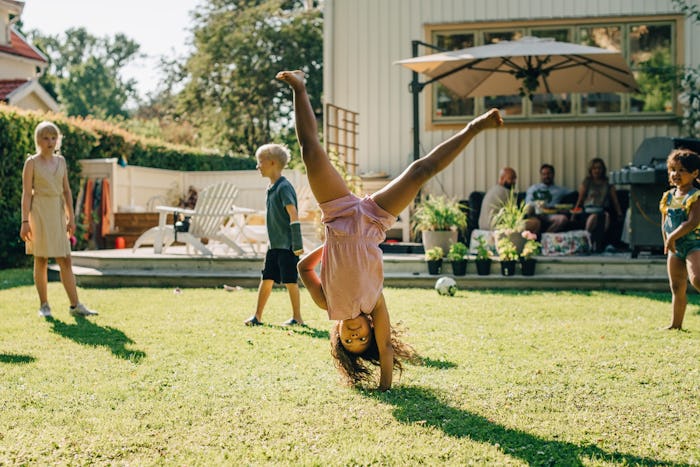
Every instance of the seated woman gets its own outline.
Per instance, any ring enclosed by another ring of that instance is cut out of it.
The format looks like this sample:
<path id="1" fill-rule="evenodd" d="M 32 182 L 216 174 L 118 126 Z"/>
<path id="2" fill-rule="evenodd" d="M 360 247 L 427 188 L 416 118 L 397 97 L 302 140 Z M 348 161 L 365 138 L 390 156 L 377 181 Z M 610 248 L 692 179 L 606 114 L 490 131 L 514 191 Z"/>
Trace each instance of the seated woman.
<path id="1" fill-rule="evenodd" d="M 585 228 L 590 234 L 596 251 L 603 251 L 605 235 L 609 231 L 611 223 L 610 213 L 615 214 L 621 220 L 623 215 L 615 188 L 608 180 L 606 166 L 602 158 L 595 158 L 590 161 L 588 169 L 588 175 L 581 184 L 578 191 L 578 199 L 574 208 L 574 212 L 578 211 L 582 206 L 585 214 Z"/>

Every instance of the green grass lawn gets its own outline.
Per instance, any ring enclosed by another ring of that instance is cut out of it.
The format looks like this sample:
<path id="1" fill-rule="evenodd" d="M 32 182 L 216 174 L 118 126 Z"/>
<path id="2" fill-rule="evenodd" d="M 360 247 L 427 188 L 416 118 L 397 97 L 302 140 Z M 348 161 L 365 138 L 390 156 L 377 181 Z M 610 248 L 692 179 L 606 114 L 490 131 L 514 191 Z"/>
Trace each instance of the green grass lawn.
<path id="1" fill-rule="evenodd" d="M 68 303 L 60 283 L 51 283 L 49 291 L 55 319 L 47 322 L 37 316 L 37 300 L 29 272 L 0 270 L 0 465 L 213 465 L 264 464 L 325 465 L 700 465 L 700 297 L 692 294 L 683 332 L 659 330 L 670 322 L 670 294 L 594 292 L 523 292 L 459 291 L 456 297 L 440 297 L 433 290 L 389 289 L 386 293 L 392 319 L 407 327 L 407 337 L 423 358 L 422 365 L 409 365 L 387 394 L 341 386 L 329 355 L 328 319 L 302 290 L 303 315 L 309 327 L 288 329 L 278 325 L 290 316 L 288 297 L 282 289 L 274 291 L 263 319 L 268 325 L 247 329 L 241 322 L 252 313 L 256 297 L 255 290 L 186 289 L 177 295 L 172 289 L 80 289 L 82 301 L 101 312 L 97 318 L 76 320 L 68 315 Z"/>

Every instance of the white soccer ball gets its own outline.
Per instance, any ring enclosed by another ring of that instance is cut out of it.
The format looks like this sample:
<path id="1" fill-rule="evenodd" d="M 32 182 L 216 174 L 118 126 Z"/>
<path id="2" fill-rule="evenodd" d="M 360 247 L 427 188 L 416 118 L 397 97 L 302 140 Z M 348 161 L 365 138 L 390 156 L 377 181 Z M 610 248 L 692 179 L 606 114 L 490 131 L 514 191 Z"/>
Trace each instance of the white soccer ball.
<path id="1" fill-rule="evenodd" d="M 435 284 L 435 290 L 441 295 L 450 296 L 454 296 L 457 290 L 457 285 L 454 279 L 450 277 L 444 276 L 438 279 Z"/>

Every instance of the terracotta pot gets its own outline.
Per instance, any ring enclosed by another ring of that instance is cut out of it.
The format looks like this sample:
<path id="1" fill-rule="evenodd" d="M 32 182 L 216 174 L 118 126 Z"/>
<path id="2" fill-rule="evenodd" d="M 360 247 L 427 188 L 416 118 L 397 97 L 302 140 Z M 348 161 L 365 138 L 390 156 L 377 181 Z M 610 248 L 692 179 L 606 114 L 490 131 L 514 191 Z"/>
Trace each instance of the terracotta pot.
<path id="1" fill-rule="evenodd" d="M 422 241 L 425 251 L 427 251 L 435 246 L 440 246 L 443 250 L 444 254 L 448 252 L 451 244 L 456 243 L 458 238 L 458 231 L 449 230 L 447 231 L 422 231 Z"/>
<path id="2" fill-rule="evenodd" d="M 505 236 L 509 237 L 508 238 L 514 245 L 518 254 L 522 252 L 526 239 L 522 237 L 522 232 L 518 231 L 512 232 L 506 236 L 503 231 L 497 231 L 496 236 L 496 245 L 498 245 L 498 240 Z"/>

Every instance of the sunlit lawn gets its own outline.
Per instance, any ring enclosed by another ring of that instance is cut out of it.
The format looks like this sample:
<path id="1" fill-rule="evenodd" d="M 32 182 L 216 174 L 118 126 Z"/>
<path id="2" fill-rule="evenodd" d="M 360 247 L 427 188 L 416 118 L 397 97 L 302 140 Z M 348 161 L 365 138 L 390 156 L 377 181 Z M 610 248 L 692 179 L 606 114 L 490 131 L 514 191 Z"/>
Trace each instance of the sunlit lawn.
<path id="1" fill-rule="evenodd" d="M 302 290 L 303 314 L 309 327 L 288 329 L 278 325 L 290 316 L 286 292 L 275 290 L 263 319 L 269 325 L 247 329 L 241 322 L 252 313 L 257 292 L 183 288 L 178 295 L 171 289 L 80 289 L 82 300 L 102 313 L 96 319 L 77 320 L 67 315 L 68 302 L 59 283 L 49 284 L 55 319 L 47 322 L 36 315 L 37 299 L 28 271 L 0 271 L 0 465 L 28 464 L 195 465 L 279 464 L 326 465 L 637 465 L 700 465 L 700 297 L 693 294 L 682 332 L 659 330 L 671 320 L 669 294 L 622 294 L 607 292 L 459 292 L 455 298 L 441 297 L 431 290 L 389 289 L 386 293 L 393 322 L 403 322 L 413 345 L 423 357 L 423 365 L 410 365 L 388 394 L 357 390 L 340 385 L 328 352 L 329 321 Z"/>

